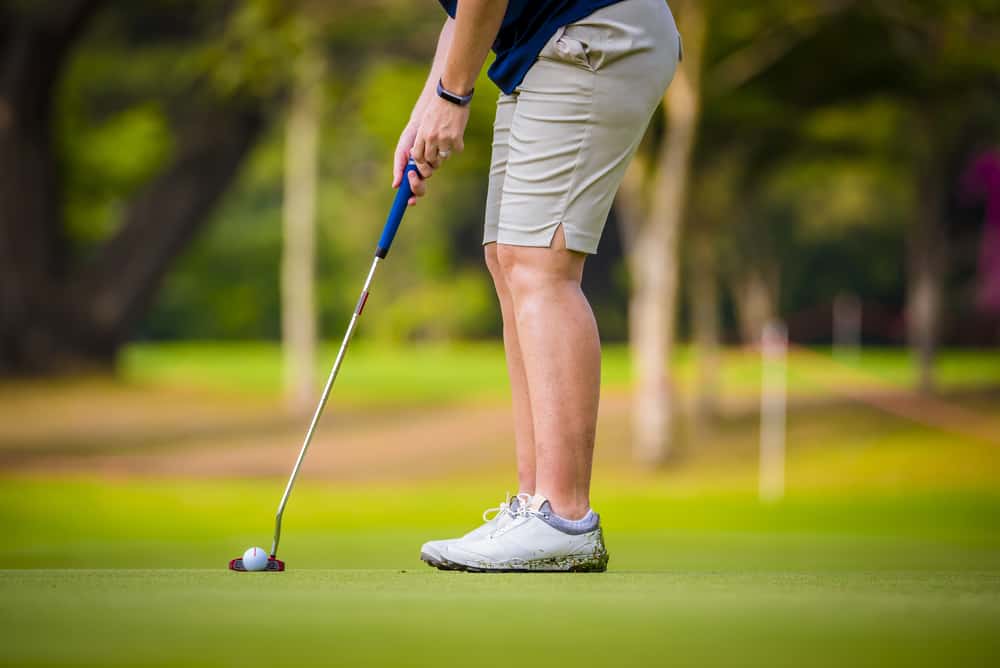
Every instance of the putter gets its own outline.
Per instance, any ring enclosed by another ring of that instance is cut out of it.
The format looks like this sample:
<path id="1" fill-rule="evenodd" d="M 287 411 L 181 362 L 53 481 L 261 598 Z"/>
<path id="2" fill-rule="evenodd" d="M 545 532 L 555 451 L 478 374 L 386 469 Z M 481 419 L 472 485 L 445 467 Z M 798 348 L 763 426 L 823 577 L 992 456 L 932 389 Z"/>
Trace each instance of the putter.
<path id="1" fill-rule="evenodd" d="M 369 295 L 369 288 L 378 265 L 387 255 L 406 210 L 412 192 L 409 180 L 409 172 L 416 172 L 415 162 L 410 158 L 406 167 L 375 252 L 374 258 L 332 368 L 306 434 L 298 456 L 280 501 L 276 515 L 273 540 L 265 571 L 280 572 L 285 570 L 285 563 L 277 558 L 277 552 L 280 539 L 283 514 L 298 474 L 322 414 L 344 358 L 345 354 Z M 241 557 L 229 561 L 229 570 L 247 572 Z"/>

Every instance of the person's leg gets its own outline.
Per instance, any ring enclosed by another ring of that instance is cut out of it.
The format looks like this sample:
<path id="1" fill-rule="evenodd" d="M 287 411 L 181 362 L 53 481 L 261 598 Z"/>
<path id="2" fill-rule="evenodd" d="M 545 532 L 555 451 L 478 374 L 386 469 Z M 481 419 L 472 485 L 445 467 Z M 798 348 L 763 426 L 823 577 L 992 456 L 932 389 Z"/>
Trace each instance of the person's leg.
<path id="1" fill-rule="evenodd" d="M 600 371 L 600 344 L 596 321 L 580 286 L 585 255 L 566 249 L 563 233 L 559 227 L 549 248 L 497 244 L 497 255 L 501 275 L 509 290 L 519 346 L 530 403 L 528 410 L 532 418 L 536 467 L 535 492 L 547 498 L 556 514 L 569 519 L 582 518 L 590 508 L 589 491 L 599 395 Z"/>
<path id="2" fill-rule="evenodd" d="M 568 519 L 582 518 L 589 509 L 589 489 L 599 396 L 600 346 L 596 322 L 580 286 L 585 254 L 594 253 L 622 176 L 674 71 L 680 49 L 676 29 L 665 4 L 654 0 L 614 4 L 560 30 L 548 43 L 518 89 L 517 102 L 510 121 L 505 175 L 497 220 L 497 257 L 511 295 L 530 401 L 536 461 L 536 493 L 548 498 L 554 513 Z"/>
<path id="3" fill-rule="evenodd" d="M 510 292 L 504 320 L 509 344 L 515 335 L 526 383 L 536 463 L 535 492 L 509 522 L 483 537 L 448 544 L 442 557 L 450 568 L 477 571 L 604 571 L 609 560 L 599 516 L 589 508 L 589 490 L 599 394 L 600 350 L 596 322 L 580 287 L 585 254 L 595 253 L 614 196 L 625 169 L 673 72 L 679 55 L 679 40 L 668 8 L 661 0 L 635 0 L 614 4 L 556 32 L 518 88 L 503 145 L 503 181 L 491 175 L 485 243 L 496 242 L 498 292 Z"/>
<path id="4" fill-rule="evenodd" d="M 503 339 L 512 398 L 519 493 L 534 495 L 536 486 L 536 456 L 532 415 L 527 382 L 515 319 L 514 308 L 510 290 L 497 258 L 497 243 L 489 243 L 484 247 L 486 263 L 493 280 L 500 306 L 503 323 Z"/>
<path id="5" fill-rule="evenodd" d="M 483 240 L 486 265 L 492 277 L 501 310 L 503 325 L 503 338 L 509 379 L 511 388 L 519 494 L 535 494 L 535 454 L 531 412 L 523 366 L 513 314 L 510 292 L 505 280 L 499 270 L 496 247 L 500 211 L 507 174 L 512 121 L 517 109 L 517 95 L 501 94 L 498 99 L 494 123 L 491 160 L 485 215 L 484 236 Z"/>

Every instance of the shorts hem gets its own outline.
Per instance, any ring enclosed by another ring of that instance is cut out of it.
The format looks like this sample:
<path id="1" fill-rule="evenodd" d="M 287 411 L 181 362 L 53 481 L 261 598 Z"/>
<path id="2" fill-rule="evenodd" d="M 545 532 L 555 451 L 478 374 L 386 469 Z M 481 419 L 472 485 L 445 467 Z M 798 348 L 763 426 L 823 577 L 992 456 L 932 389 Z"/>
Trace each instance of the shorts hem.
<path id="1" fill-rule="evenodd" d="M 590 235 L 582 234 L 573 227 L 559 220 L 536 231 L 526 232 L 499 226 L 496 235 L 485 235 L 483 245 L 495 242 L 507 245 L 526 247 L 551 247 L 556 230 L 562 225 L 566 247 L 569 250 L 590 255 L 596 254 L 599 241 Z"/>

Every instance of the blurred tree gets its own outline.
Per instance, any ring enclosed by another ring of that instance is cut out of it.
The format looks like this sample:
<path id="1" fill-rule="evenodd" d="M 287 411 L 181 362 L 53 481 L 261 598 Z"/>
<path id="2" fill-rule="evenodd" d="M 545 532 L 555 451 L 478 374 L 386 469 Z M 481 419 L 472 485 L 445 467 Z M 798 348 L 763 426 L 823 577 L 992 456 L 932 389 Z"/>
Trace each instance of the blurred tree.
<path id="1" fill-rule="evenodd" d="M 982 0 L 958 3 L 938 1 L 932 2 L 911 2 L 881 7 L 896 55 L 913 76 L 900 95 L 913 106 L 918 147 L 916 173 L 919 199 L 908 239 L 909 281 L 907 297 L 908 337 L 919 367 L 918 389 L 926 393 L 934 390 L 934 360 L 942 328 L 947 273 L 952 260 L 949 245 L 949 200 L 957 189 L 964 166 L 998 128 L 996 99 L 1000 90 L 1000 4 Z"/>
<path id="2" fill-rule="evenodd" d="M 854 220 L 885 223 L 887 206 L 905 222 L 907 271 L 906 292 L 908 337 L 920 369 L 918 385 L 924 392 L 933 388 L 933 359 L 946 314 L 946 283 L 950 262 L 949 208 L 962 166 L 982 143 L 997 135 L 998 126 L 997 92 L 1000 80 L 1000 6 L 992 1 L 966 0 L 962 2 L 912 1 L 869 3 L 842 2 L 831 20 L 813 24 L 812 31 L 750 88 L 726 99 L 725 122 L 745 132 L 757 106 L 781 115 L 786 129 L 757 124 L 768 146 L 754 149 L 758 156 L 745 173 L 761 187 L 754 188 L 762 205 L 772 193 L 764 192 L 770 175 L 799 171 L 798 190 L 784 196 L 801 227 L 816 229 L 834 221 Z M 909 193 L 909 201 L 898 197 L 901 190 Z M 838 3 L 818 3 L 828 9 Z"/>
<path id="3" fill-rule="evenodd" d="M 702 110 L 708 105 L 719 105 L 726 94 L 745 85 L 784 58 L 829 18 L 852 4 L 850 0 L 802 3 L 777 0 L 739 8 L 704 0 L 685 0 L 672 3 L 684 41 L 684 60 L 664 99 L 662 137 L 654 145 L 651 159 L 640 156 L 633 161 L 619 195 L 618 206 L 631 277 L 630 332 L 636 388 L 633 424 L 633 445 L 638 461 L 653 465 L 668 458 L 672 436 L 676 401 L 672 398 L 671 358 L 675 338 L 679 269 L 678 249 L 689 196 L 688 187 Z M 756 330 L 773 310 L 776 263 L 748 264 L 737 299 L 749 327 Z M 707 406 L 718 401 L 707 396 L 719 388 L 711 373 L 711 350 L 700 350 L 697 355 L 708 363 L 699 377 L 705 384 L 698 394 Z M 705 261 L 699 265 L 699 290 L 712 290 L 716 282 L 706 273 L 713 267 L 710 241 L 699 240 Z M 709 346 L 719 338 L 703 329 L 714 324 L 710 315 L 714 306 L 708 302 L 701 314 L 699 343 Z"/>
<path id="4" fill-rule="evenodd" d="M 261 99 L 240 88 L 224 94 L 208 85 L 187 90 L 183 112 L 177 114 L 176 149 L 171 159 L 123 209 L 120 226 L 88 257 L 77 263 L 65 228 L 64 185 L 54 138 L 54 99 L 59 80 L 86 24 L 102 10 L 120 14 L 129 39 L 153 41 L 197 34 L 206 12 L 194 12 L 186 22 L 170 12 L 171 22 L 142 21 L 142 12 L 156 10 L 93 0 L 65 2 L 5 3 L 0 19 L 0 149 L 0 372 L 24 374 L 47 373 L 109 365 L 174 260 L 200 227 L 265 125 Z"/>
<path id="5" fill-rule="evenodd" d="M 282 258 L 282 327 L 286 392 L 293 410 L 306 413 L 312 404 L 314 392 L 314 368 L 317 333 L 314 290 L 316 257 L 315 244 L 315 218 L 317 191 L 320 126 L 322 112 L 322 89 L 325 70 L 325 60 L 314 35 L 307 35 L 307 44 L 296 61 L 286 123 L 284 199 L 284 248 Z M 304 24 L 301 29 L 305 32 L 310 31 Z M 300 16 L 297 21 L 304 22 L 305 18 Z"/>
<path id="6" fill-rule="evenodd" d="M 684 252 L 685 276 L 688 287 L 688 306 L 696 369 L 694 389 L 694 425 L 704 433 L 721 411 L 721 370 L 720 349 L 722 336 L 721 327 L 721 280 L 724 275 L 719 265 L 726 253 L 732 250 L 732 244 L 727 243 L 726 232 L 734 223 L 732 217 L 740 214 L 741 208 L 734 204 L 738 197 L 734 191 L 745 161 L 741 156 L 734 156 L 732 149 L 714 151 L 712 155 L 702 159 L 702 164 L 695 164 L 690 206 L 692 221 L 698 221 L 689 227 Z"/>
<path id="7" fill-rule="evenodd" d="M 619 221 L 623 228 L 623 241 L 631 277 L 631 294 L 629 306 L 629 331 L 634 373 L 633 427 L 633 450 L 637 460 L 648 465 L 660 464 L 667 456 L 674 425 L 673 379 L 671 371 L 678 286 L 678 248 L 681 222 L 684 216 L 691 155 L 694 149 L 701 101 L 701 62 L 706 27 L 704 9 L 700 0 L 686 0 L 673 3 L 684 39 L 683 59 L 662 104 L 666 128 L 651 162 L 639 156 L 633 162 L 619 194 Z"/>

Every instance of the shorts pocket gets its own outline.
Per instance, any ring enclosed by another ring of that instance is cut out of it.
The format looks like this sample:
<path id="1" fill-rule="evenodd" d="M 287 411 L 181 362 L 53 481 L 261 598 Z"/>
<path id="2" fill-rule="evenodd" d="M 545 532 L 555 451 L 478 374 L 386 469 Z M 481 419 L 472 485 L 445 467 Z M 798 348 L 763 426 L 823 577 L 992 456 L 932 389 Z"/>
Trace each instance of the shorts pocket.
<path id="1" fill-rule="evenodd" d="M 546 55 L 553 59 L 573 64 L 591 71 L 595 70 L 595 62 L 592 56 L 591 40 L 587 36 L 586 31 L 577 26 L 571 24 L 559 28 L 550 43 L 545 49 Z"/>

